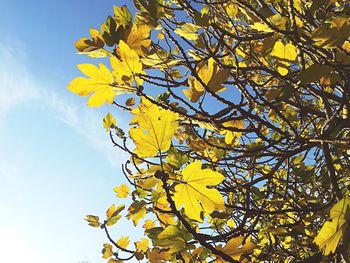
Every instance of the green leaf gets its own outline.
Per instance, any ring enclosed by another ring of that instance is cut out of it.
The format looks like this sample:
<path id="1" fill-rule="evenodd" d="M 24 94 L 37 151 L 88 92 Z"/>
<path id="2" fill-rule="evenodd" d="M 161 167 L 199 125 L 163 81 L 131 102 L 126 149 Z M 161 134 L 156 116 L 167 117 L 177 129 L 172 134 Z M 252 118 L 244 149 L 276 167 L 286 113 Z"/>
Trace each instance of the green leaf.
<path id="1" fill-rule="evenodd" d="M 188 162 L 188 158 L 185 154 L 185 153 L 178 150 L 174 147 L 172 147 L 168 152 L 168 154 L 166 158 L 166 161 L 173 166 L 178 170 L 184 164 Z"/>

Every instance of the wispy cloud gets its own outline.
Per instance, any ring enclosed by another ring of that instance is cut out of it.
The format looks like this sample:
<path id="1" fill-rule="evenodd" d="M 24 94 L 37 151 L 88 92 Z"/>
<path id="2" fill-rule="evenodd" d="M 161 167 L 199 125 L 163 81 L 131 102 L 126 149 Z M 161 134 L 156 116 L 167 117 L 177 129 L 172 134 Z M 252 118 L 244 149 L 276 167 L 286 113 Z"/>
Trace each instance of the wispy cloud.
<path id="1" fill-rule="evenodd" d="M 42 109 L 53 117 L 68 125 L 87 140 L 90 145 L 99 151 L 105 154 L 112 165 L 119 167 L 121 160 L 126 159 L 126 154 L 122 157 L 120 152 L 113 147 L 102 127 L 102 118 L 101 113 L 93 109 L 88 108 L 83 105 L 75 105 L 73 101 L 56 92 L 54 82 L 51 87 L 42 87 L 43 80 L 35 76 L 30 70 L 27 58 L 25 45 L 19 41 L 8 41 L 0 39 L 0 127 L 4 124 L 6 116 L 19 105 L 35 101 Z"/>
<path id="2" fill-rule="evenodd" d="M 7 40 L 2 40 L 0 43 L 0 115 L 0 127 L 4 118 L 8 112 L 19 104 L 31 100 L 36 100 L 39 96 L 39 90 L 37 89 L 37 85 L 28 71 L 26 54 L 24 45 L 18 41 L 11 41 L 11 43 Z"/>
<path id="3" fill-rule="evenodd" d="M 53 116 L 54 116 L 61 121 L 67 124 L 87 140 L 90 144 L 92 146 L 99 151 L 105 154 L 112 165 L 119 168 L 122 160 L 127 160 L 127 154 L 113 147 L 111 143 L 107 134 L 102 127 L 102 116 L 96 113 L 96 109 L 88 108 L 83 105 L 80 107 L 70 104 L 58 97 L 56 93 L 52 93 L 46 95 L 47 107 L 53 109 L 54 109 Z"/>

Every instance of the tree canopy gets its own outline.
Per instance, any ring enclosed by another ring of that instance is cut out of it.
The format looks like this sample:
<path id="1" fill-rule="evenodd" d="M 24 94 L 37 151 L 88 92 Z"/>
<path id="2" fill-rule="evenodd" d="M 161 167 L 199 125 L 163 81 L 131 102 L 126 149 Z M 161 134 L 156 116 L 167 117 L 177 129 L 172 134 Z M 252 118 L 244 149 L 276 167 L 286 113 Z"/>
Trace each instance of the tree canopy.
<path id="1" fill-rule="evenodd" d="M 103 125 L 116 148 L 127 152 L 131 158 L 121 167 L 129 185 L 123 184 L 114 188 L 117 198 L 129 198 L 131 205 L 111 205 L 104 216 L 87 215 L 89 225 L 105 230 L 108 242 L 103 245 L 103 257 L 110 263 L 139 260 L 154 262 L 339 262 L 349 260 L 350 184 L 350 119 L 349 115 L 350 93 L 350 4 L 345 0 L 134 0 L 135 13 L 126 6 L 115 6 L 113 15 L 108 17 L 99 29 L 90 29 L 90 37 L 78 40 L 75 45 L 79 53 L 100 60 L 99 64 L 82 64 L 77 66 L 85 76 L 75 78 L 67 88 L 76 95 L 88 97 L 87 105 L 93 107 L 109 104 L 113 107 L 103 120 Z M 144 237 L 139 240 L 131 240 L 129 236 L 112 237 L 109 231 L 110 226 L 121 227 L 117 221 L 124 215 L 136 226 L 144 229 Z M 119 110 L 130 114 L 129 130 L 124 132 L 112 113 Z"/>

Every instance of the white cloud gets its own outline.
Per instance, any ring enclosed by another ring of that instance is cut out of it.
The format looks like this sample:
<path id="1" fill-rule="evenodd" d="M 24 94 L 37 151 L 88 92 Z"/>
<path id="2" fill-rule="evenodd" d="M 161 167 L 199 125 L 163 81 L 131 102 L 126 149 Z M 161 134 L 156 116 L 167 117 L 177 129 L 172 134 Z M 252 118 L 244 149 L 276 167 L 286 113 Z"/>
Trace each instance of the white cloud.
<path id="1" fill-rule="evenodd" d="M 35 101 L 38 106 L 43 110 L 53 117 L 67 124 L 87 140 L 90 145 L 99 151 L 105 154 L 112 165 L 116 167 L 120 166 L 121 161 L 126 159 L 127 155 L 118 151 L 112 146 L 107 134 L 103 129 L 102 124 L 102 116 L 98 113 L 96 109 L 87 108 L 83 103 L 80 105 L 74 105 L 72 101 L 55 92 L 54 84 L 50 87 L 42 87 L 40 83 L 44 83 L 44 80 L 37 78 L 30 70 L 26 54 L 26 48 L 24 44 L 18 41 L 11 39 L 11 41 L 0 39 L 0 127 L 4 124 L 7 114 L 19 105 Z"/>

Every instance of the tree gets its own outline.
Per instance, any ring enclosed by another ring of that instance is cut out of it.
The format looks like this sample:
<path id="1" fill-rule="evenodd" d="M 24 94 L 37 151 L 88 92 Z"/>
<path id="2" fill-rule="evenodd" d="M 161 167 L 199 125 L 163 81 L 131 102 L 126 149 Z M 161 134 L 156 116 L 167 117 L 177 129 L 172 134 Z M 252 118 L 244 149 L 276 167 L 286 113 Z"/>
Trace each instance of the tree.
<path id="1" fill-rule="evenodd" d="M 90 29 L 91 38 L 82 38 L 75 44 L 79 53 L 95 58 L 109 59 L 110 68 L 105 65 L 82 64 L 77 67 L 87 76 L 74 79 L 69 85 L 69 90 L 81 96 L 89 96 L 88 106 L 96 107 L 108 103 L 128 113 L 132 117 L 127 134 L 117 125 L 116 120 L 110 112 L 102 121 L 115 146 L 131 155 L 122 170 L 134 191 L 124 184 L 113 189 L 119 198 L 132 198 L 132 204 L 124 211 L 125 205 L 112 206 L 107 210 L 105 219 L 90 215 L 85 218 L 91 226 L 102 228 L 107 233 L 108 243 L 104 244 L 103 255 L 111 263 L 129 259 L 146 259 L 151 262 L 329 262 L 349 259 L 349 244 L 350 200 L 349 118 L 350 78 L 350 6 L 347 0 L 192 0 L 133 0 L 136 11 L 133 15 L 126 6 L 114 7 L 114 16 L 109 16 L 100 30 Z M 137 226 L 143 221 L 145 237 L 131 245 L 129 237 L 112 238 L 108 229 L 117 222 L 123 213 Z M 123 104 L 125 94 L 132 94 Z"/>

